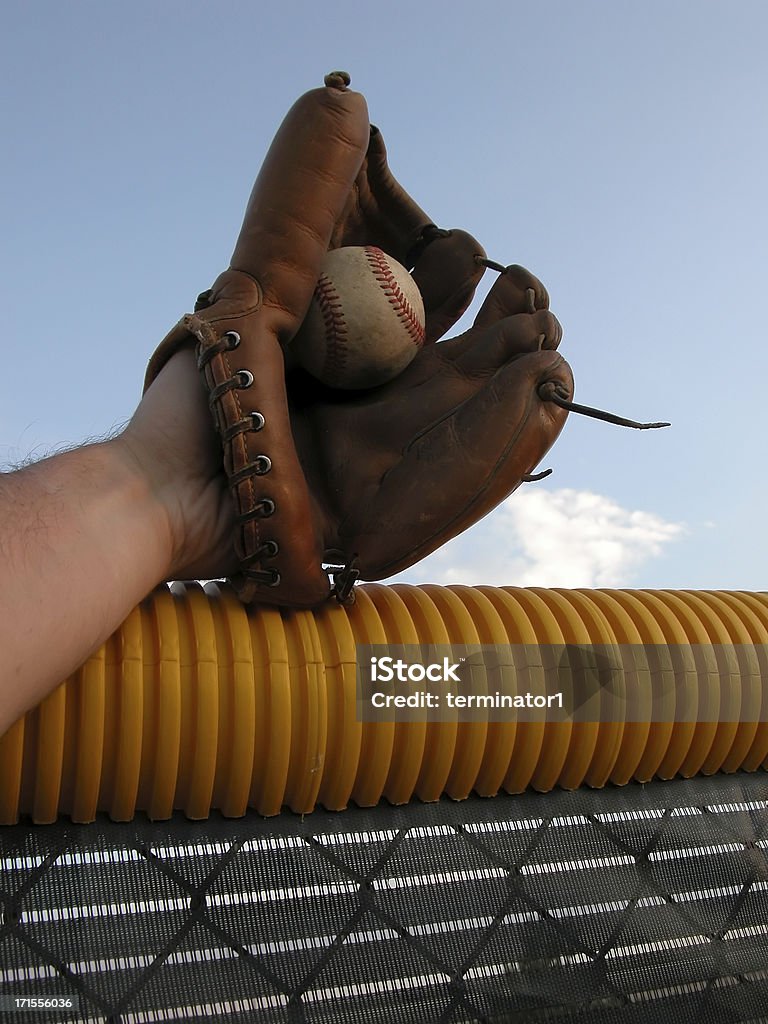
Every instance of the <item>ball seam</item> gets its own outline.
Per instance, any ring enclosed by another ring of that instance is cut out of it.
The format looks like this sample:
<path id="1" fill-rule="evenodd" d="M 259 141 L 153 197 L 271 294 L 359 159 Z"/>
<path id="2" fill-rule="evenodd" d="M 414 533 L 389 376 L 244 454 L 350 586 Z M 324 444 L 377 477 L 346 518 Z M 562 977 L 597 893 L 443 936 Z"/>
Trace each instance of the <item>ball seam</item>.
<path id="1" fill-rule="evenodd" d="M 414 344 L 420 347 L 424 342 L 425 330 L 417 314 L 401 289 L 388 264 L 386 254 L 379 248 L 372 246 L 364 246 L 366 257 L 373 274 L 388 299 L 398 318 Z"/>
<path id="2" fill-rule="evenodd" d="M 344 317 L 342 301 L 331 280 L 326 274 L 321 274 L 315 289 L 315 297 L 324 326 L 327 345 L 324 363 L 324 374 L 334 377 L 341 376 L 346 367 L 347 357 L 347 325 Z"/>

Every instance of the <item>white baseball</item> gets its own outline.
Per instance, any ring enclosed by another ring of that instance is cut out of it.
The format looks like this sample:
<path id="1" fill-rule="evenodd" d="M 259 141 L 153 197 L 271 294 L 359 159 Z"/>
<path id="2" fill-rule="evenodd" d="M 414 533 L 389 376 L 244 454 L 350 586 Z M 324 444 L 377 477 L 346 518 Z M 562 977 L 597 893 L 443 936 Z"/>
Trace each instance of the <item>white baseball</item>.
<path id="1" fill-rule="evenodd" d="M 394 378 L 410 364 L 424 342 L 425 315 L 422 297 L 412 277 L 403 266 L 375 246 L 349 247 L 329 251 L 325 260 L 308 313 L 289 349 L 298 363 L 314 376 L 330 387 L 345 389 L 363 389 L 376 387 Z"/>

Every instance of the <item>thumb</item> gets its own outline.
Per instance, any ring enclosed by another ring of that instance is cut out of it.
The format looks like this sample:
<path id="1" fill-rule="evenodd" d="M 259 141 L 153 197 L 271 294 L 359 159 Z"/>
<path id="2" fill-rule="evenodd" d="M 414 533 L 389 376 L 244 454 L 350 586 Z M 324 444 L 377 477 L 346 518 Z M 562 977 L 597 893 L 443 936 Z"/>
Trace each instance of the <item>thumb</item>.
<path id="1" fill-rule="evenodd" d="M 253 188 L 231 262 L 232 270 L 240 271 L 257 280 L 262 289 L 265 307 L 270 307 L 274 327 L 283 342 L 295 332 L 307 311 L 335 223 L 343 210 L 366 152 L 369 136 L 368 111 L 363 95 L 348 90 L 349 76 L 340 71 L 326 76 L 325 87 L 305 93 L 288 112 L 272 143 Z M 214 293 L 211 302 L 223 297 Z"/>

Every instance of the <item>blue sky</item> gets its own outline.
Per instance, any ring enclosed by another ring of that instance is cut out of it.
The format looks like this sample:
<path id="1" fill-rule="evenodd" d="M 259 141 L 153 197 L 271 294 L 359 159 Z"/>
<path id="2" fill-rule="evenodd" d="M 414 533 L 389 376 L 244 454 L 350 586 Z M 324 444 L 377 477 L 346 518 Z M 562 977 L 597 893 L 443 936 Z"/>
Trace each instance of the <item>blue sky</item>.
<path id="1" fill-rule="evenodd" d="M 768 63 L 765 58 L 768 6 L 761 1 L 523 2 L 343 4 L 214 2 L 15 2 L 5 4 L 0 66 L 4 77 L 2 222 L 3 374 L 0 383 L 0 463 L 10 463 L 108 432 L 129 417 L 139 396 L 145 363 L 161 337 L 227 263 L 250 188 L 272 135 L 292 101 L 337 66 L 350 71 L 386 141 L 393 171 L 438 224 L 469 229 L 498 262 L 522 262 L 545 281 L 566 334 L 560 348 L 574 369 L 578 400 L 639 418 L 672 420 L 671 430 L 640 433 L 572 417 L 545 464 L 554 476 L 520 491 L 493 515 L 406 575 L 412 581 L 758 589 L 766 588 L 765 382 L 768 376 L 763 310 L 768 278 Z"/>

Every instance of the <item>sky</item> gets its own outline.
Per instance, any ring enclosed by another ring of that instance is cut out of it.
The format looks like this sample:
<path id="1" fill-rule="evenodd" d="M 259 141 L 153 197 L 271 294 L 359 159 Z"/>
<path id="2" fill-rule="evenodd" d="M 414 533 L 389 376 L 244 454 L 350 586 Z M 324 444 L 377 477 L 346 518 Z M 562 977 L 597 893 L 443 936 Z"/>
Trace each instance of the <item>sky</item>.
<path id="1" fill-rule="evenodd" d="M 276 128 L 293 101 L 335 67 L 348 70 L 385 139 L 393 172 L 438 225 L 468 229 L 499 263 L 523 263 L 545 282 L 564 332 L 561 350 L 574 370 L 577 400 L 641 420 L 671 420 L 669 430 L 638 433 L 572 415 L 541 468 L 553 468 L 547 480 L 524 485 L 490 516 L 400 577 L 414 583 L 766 589 L 765 384 L 768 374 L 763 308 L 768 278 L 768 6 L 761 0 L 555 0 L 333 4 L 215 0 L 110 2 L 6 0 L 0 54 L 4 93 L 0 273 L 4 325 L 0 382 L 0 464 L 6 467 L 116 430 L 139 400 L 145 364 L 160 339 L 228 263 L 251 184 Z"/>

